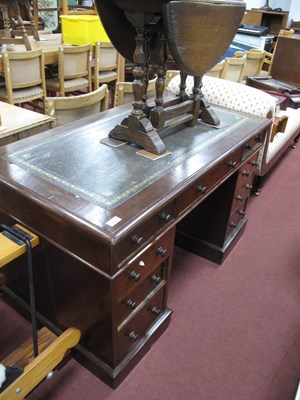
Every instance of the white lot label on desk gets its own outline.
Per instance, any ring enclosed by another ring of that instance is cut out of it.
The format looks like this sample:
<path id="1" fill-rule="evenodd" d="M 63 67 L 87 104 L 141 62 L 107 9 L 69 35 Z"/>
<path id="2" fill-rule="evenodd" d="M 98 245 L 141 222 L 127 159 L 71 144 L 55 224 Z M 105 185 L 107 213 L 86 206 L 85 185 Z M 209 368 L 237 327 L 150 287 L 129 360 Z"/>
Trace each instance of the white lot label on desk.
<path id="1" fill-rule="evenodd" d="M 117 224 L 117 223 L 121 221 L 121 218 L 120 218 L 116 216 L 112 218 L 108 221 L 107 222 L 106 224 L 112 227 Z"/>

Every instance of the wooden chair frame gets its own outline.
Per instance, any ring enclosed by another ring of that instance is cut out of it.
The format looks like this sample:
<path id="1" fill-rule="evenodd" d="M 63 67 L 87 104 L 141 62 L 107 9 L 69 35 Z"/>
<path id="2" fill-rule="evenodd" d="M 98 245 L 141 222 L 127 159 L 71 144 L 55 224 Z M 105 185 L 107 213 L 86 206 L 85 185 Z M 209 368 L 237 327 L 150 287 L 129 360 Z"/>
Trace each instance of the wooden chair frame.
<path id="1" fill-rule="evenodd" d="M 263 50 L 257 49 L 253 49 L 253 51 L 250 50 L 246 52 L 241 51 L 237 51 L 234 53 L 234 57 L 246 57 L 246 62 L 244 71 L 244 75 L 243 79 L 245 80 L 247 76 L 259 76 L 261 73 L 264 62 L 265 56 L 265 51 Z"/>
<path id="2" fill-rule="evenodd" d="M 222 72 L 224 68 L 225 62 L 225 60 L 222 60 L 213 67 L 204 75 L 209 76 L 220 78 Z"/>
<path id="3" fill-rule="evenodd" d="M 108 109 L 108 89 L 106 83 L 99 88 L 95 91 L 85 94 L 75 96 L 61 97 L 46 97 L 46 114 L 52 117 L 57 118 L 57 124 L 61 125 L 66 122 L 61 123 L 59 115 L 65 112 L 66 116 L 67 122 L 70 122 Z M 97 104 L 100 106 L 97 112 Z"/>
<path id="4" fill-rule="evenodd" d="M 21 52 L 8 52 L 3 54 L 3 64 L 5 81 L 7 98 L 7 102 L 11 104 L 17 104 L 26 102 L 34 100 L 41 98 L 45 107 L 46 87 L 45 74 L 44 57 L 42 50 L 38 48 L 38 50 L 27 51 Z M 19 75 L 18 72 L 14 72 L 13 62 L 16 62 L 24 64 L 24 63 L 32 61 L 34 62 L 35 59 L 38 59 L 39 69 L 34 78 L 26 80 L 27 74 L 21 78 L 17 76 L 17 81 L 14 80 L 14 75 Z M 30 88 L 36 86 L 40 86 L 42 91 L 42 95 L 30 95 L 26 94 L 25 98 L 15 98 L 14 94 L 14 90 Z"/>
<path id="5" fill-rule="evenodd" d="M 115 100 L 114 104 L 115 106 L 119 106 L 124 104 L 124 95 L 127 94 L 133 94 L 133 87 L 132 82 L 117 82 L 116 87 L 115 96 Z M 153 78 L 153 79 L 149 81 L 147 89 L 147 94 L 149 94 L 149 92 L 154 92 L 154 96 L 155 94 L 156 82 L 157 78 Z M 132 100 L 133 102 L 133 98 L 132 96 Z"/>
<path id="6" fill-rule="evenodd" d="M 220 76 L 221 79 L 227 79 L 232 80 L 228 78 L 228 76 L 230 69 L 231 66 L 235 67 L 240 68 L 240 71 L 237 80 L 235 80 L 236 82 L 241 83 L 244 75 L 244 72 L 246 60 L 245 56 L 244 58 L 226 57 L 225 60 L 225 64 L 222 72 Z"/>
<path id="7" fill-rule="evenodd" d="M 85 45 L 77 46 L 67 46 L 69 45 L 60 46 L 58 50 L 58 81 L 52 79 L 46 80 L 46 85 L 47 91 L 54 92 L 59 92 L 60 96 L 65 96 L 69 92 L 73 92 L 80 90 L 87 89 L 88 93 L 92 91 L 91 67 L 92 49 L 90 43 Z M 79 86 L 74 83 L 74 86 L 70 85 L 68 89 L 65 84 L 68 80 L 69 82 L 78 78 L 86 78 L 87 82 Z M 82 70 L 76 70 L 76 68 L 79 64 L 76 60 L 77 57 L 79 62 L 79 56 L 87 56 L 84 62 L 85 66 Z"/>
<path id="8" fill-rule="evenodd" d="M 111 43 L 101 42 L 96 42 L 95 47 L 94 66 L 93 81 L 94 91 L 103 83 L 107 83 L 115 81 L 118 81 L 119 73 L 120 55 Z M 105 52 L 108 51 L 115 52 L 115 63 L 111 63 L 110 60 L 114 55 L 109 57 L 109 62 L 105 62 Z M 101 78 L 98 74 L 102 72 L 112 72 L 111 76 Z"/>

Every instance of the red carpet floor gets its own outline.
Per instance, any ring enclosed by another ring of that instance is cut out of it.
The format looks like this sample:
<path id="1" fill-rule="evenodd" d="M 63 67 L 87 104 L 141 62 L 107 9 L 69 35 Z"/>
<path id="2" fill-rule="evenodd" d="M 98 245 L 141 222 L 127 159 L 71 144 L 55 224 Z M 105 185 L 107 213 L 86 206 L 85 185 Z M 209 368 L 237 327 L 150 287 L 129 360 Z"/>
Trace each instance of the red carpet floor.
<path id="1" fill-rule="evenodd" d="M 267 180 L 259 197 L 251 197 L 248 212 L 249 219 L 244 235 L 221 267 L 176 247 L 168 303 L 174 312 L 168 329 L 120 386 L 114 391 L 107 386 L 76 362 L 72 360 L 50 380 L 44 382 L 28 396 L 27 400 L 99 400 L 293 400 L 300 376 L 300 218 L 299 147 L 295 150 L 289 150 Z M 0 300 L 1 323 L 0 338 L 0 358 L 11 351 L 14 339 L 21 340 L 30 335 L 30 325 Z"/>

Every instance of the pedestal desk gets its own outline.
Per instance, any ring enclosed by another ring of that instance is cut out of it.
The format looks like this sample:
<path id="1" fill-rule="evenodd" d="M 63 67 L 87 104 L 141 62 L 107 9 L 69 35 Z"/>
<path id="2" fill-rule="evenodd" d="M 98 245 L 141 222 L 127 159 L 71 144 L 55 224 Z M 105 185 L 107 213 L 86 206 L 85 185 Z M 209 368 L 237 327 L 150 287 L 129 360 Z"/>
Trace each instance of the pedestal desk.
<path id="1" fill-rule="evenodd" d="M 238 240 L 246 224 L 245 212 L 258 153 L 263 144 L 270 120 L 214 108 L 224 126 L 218 130 L 200 123 L 194 127 L 187 127 L 162 138 L 171 154 L 155 161 L 136 155 L 137 147 L 127 144 L 116 149 L 99 143 L 99 138 L 105 138 L 112 127 L 128 115 L 128 105 L 101 114 L 101 119 L 96 115 L 1 148 L 0 159 L 0 222 L 8 224 L 21 223 L 39 235 L 42 243 L 34 250 L 33 257 L 37 309 L 40 322 L 58 332 L 72 325 L 81 329 L 82 339 L 76 351 L 77 359 L 108 384 L 115 387 L 123 380 L 168 325 L 171 315 L 167 299 L 175 232 L 177 243 L 220 264 Z M 5 290 L 5 298 L 23 309 L 28 309 L 26 260 L 20 259 L 6 269 L 7 283 Z"/>

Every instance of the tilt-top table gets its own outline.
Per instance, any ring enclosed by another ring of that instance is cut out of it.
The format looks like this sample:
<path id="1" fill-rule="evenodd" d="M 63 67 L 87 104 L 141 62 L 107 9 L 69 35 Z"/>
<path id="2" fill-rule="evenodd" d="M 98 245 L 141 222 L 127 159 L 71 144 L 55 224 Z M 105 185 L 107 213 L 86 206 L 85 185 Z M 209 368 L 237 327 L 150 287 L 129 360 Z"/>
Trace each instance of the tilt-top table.
<path id="1" fill-rule="evenodd" d="M 246 207 L 258 155 L 271 122 L 266 119 L 214 108 L 222 123 L 220 128 L 210 127 L 202 123 L 171 132 L 163 139 L 169 154 L 154 161 L 136 154 L 137 147 L 129 144 L 114 148 L 99 142 L 107 137 L 109 130 L 127 114 L 130 108 L 126 105 L 76 122 L 0 148 L 0 222 L 8 224 L 19 223 L 39 235 L 41 243 L 33 252 L 33 263 L 36 291 L 36 301 L 39 321 L 58 333 L 72 326 L 80 329 L 82 338 L 76 353 L 77 359 L 108 384 L 115 387 L 123 380 L 167 327 L 171 316 L 167 300 L 175 233 L 177 244 L 221 264 L 241 236 L 246 224 Z M 7 268 L 7 283 L 4 290 L 6 300 L 23 309 L 28 309 L 26 262 L 20 257 Z"/>

